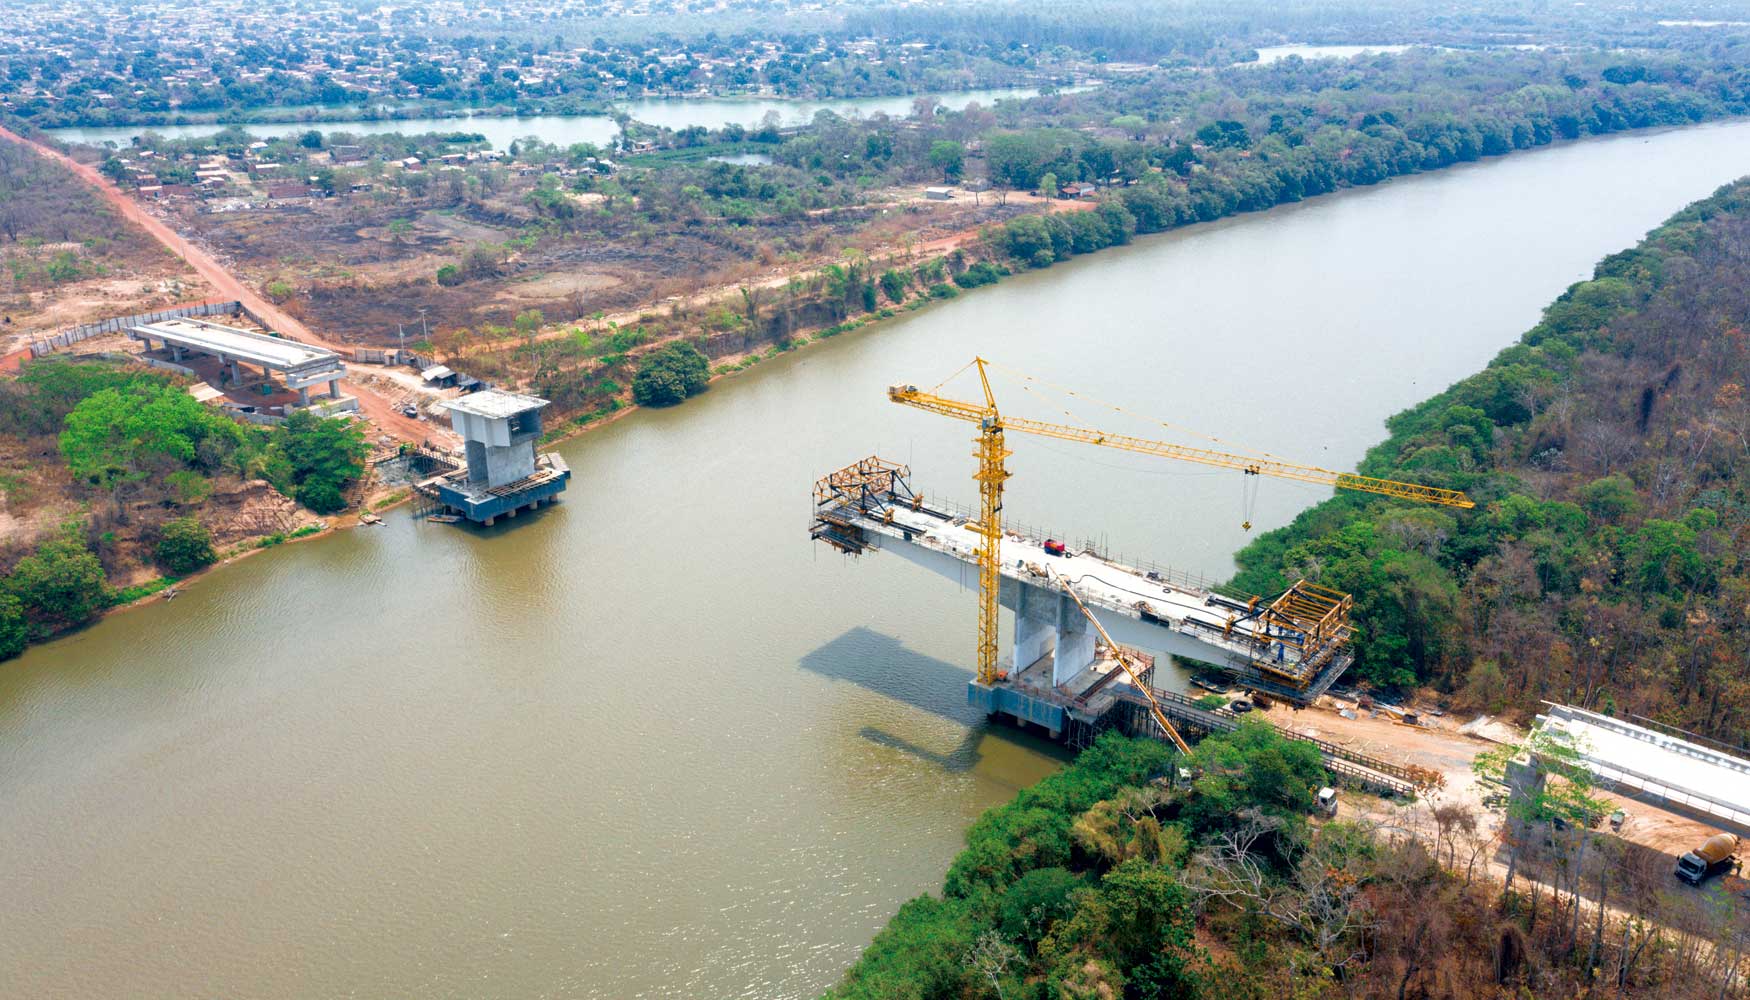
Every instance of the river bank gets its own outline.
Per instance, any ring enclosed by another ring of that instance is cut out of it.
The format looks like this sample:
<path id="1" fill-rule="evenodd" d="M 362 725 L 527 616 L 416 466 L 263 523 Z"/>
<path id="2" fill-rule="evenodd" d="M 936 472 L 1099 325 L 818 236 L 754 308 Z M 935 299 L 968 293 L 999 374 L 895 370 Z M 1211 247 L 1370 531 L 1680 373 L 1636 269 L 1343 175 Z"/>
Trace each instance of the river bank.
<path id="1" fill-rule="evenodd" d="M 933 294 L 921 282 L 901 300 L 884 300 L 881 308 L 831 323 L 816 323 L 788 330 L 782 335 L 755 336 L 747 349 L 712 357 L 711 384 L 777 357 L 847 333 L 883 324 L 986 286 L 962 287 L 950 281 L 952 294 Z M 982 261 L 1003 267 L 990 284 L 1033 270 L 1002 251 L 1002 224 L 969 229 L 908 250 L 891 249 L 867 260 L 866 271 L 871 280 L 883 268 L 899 267 L 908 273 L 932 264 L 943 267 L 945 276 L 950 255 L 961 254 L 960 268 Z M 1254 215 L 1269 218 L 1424 176 L 1420 173 L 1389 178 L 1377 185 L 1344 188 L 1306 200 L 1145 233 L 1091 252 L 1098 253 L 1175 236 L 1186 237 Z M 567 420 L 563 430 L 549 432 L 549 443 L 569 440 L 639 409 L 625 392 L 583 414 Z M 578 327 L 597 335 L 646 322 L 655 310 L 654 305 L 599 318 L 585 324 L 569 324 L 533 335 L 536 341 L 571 336 Z M 701 314 L 731 305 L 749 289 L 745 286 L 702 289 L 679 300 L 689 312 Z M 1527 152 L 1553 151 L 1600 142 L 1679 132 L 1680 128 L 1658 128 L 1622 135 L 1559 141 Z M 787 284 L 819 285 L 825 270 L 819 266 L 770 278 L 754 288 L 775 289 Z M 633 359 L 673 343 L 698 339 L 687 333 L 671 335 L 641 347 Z M 1093 210 L 1095 204 L 1043 201 L 1046 212 Z M 1444 173 L 1487 168 L 1497 157 L 1441 168 Z M 465 364 L 466 358 L 444 357 L 451 364 Z M 1730 125 L 1735 119 L 1714 125 Z"/>
<path id="2" fill-rule="evenodd" d="M 486 531 L 459 531 L 392 512 L 384 525 L 244 558 L 181 595 L 30 651 L 0 673 L 0 834 L 12 847 L 0 861 L 0 977 L 28 996 L 181 996 L 192 981 L 239 996 L 358 992 L 464 998 L 482 990 L 608 998 L 643 995 L 812 997 L 835 982 L 904 901 L 937 887 L 978 816 L 1063 766 L 1055 749 L 984 722 L 964 704 L 974 600 L 893 560 L 844 561 L 805 544 L 807 489 L 817 476 L 873 451 L 911 464 L 920 488 L 955 498 L 975 495 L 966 433 L 885 401 L 887 383 L 932 384 L 977 353 L 1229 439 L 1333 468 L 1352 467 L 1381 436 L 1379 422 L 1478 368 L 1537 320 L 1544 303 L 1598 260 L 1750 163 L 1750 128 L 1740 123 L 1549 150 L 1137 241 L 885 321 L 878 336 L 835 336 L 754 366 L 676 409 L 642 410 L 558 446 L 576 474 L 562 504 Z M 1017 439 L 1008 514 L 1209 576 L 1227 576 L 1244 541 L 1242 495 L 1232 480 Z M 1262 529 L 1288 523 L 1317 492 L 1267 486 L 1250 518 Z M 1005 383 L 998 400 L 1018 413 L 1040 413 L 1032 397 Z"/>

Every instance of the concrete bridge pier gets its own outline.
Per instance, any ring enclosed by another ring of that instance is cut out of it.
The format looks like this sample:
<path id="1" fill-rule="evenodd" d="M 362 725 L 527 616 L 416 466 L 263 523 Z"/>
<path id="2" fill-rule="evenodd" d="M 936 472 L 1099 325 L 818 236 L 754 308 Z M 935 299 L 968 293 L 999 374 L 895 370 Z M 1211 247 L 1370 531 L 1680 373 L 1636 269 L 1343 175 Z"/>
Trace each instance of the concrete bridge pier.
<path id="1" fill-rule="evenodd" d="M 1066 595 L 1057 595 L 1059 621 L 1056 630 L 1056 643 L 1053 660 L 1053 685 L 1061 685 L 1091 666 L 1095 658 L 1097 636 L 1082 613 Z"/>
<path id="2" fill-rule="evenodd" d="M 1011 673 L 1017 674 L 1043 657 L 1056 633 L 1055 603 L 1041 600 L 1042 595 L 1028 588 L 1020 588 L 1017 602 L 1012 606 L 1016 615 Z"/>
<path id="3" fill-rule="evenodd" d="M 1054 587 L 1028 585 L 1017 580 L 1004 579 L 1001 585 L 1001 603 L 1015 613 L 1014 645 L 1011 672 L 1018 673 L 1034 663 L 1051 650 L 1052 684 L 1060 685 L 1089 667 L 1095 659 L 1096 635 L 1072 600 Z"/>

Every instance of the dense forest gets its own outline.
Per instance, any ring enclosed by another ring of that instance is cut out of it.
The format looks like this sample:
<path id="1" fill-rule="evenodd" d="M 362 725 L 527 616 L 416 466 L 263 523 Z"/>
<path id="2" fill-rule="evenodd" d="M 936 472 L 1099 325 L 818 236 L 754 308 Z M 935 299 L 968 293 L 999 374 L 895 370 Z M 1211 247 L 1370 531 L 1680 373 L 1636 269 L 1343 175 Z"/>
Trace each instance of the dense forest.
<path id="1" fill-rule="evenodd" d="M 931 115 L 920 130 L 879 118 L 854 120 L 819 114 L 814 127 L 769 151 L 781 163 L 868 185 L 882 181 L 921 181 L 942 176 L 933 152 L 938 140 L 960 144 L 969 157 L 985 159 L 989 181 L 999 188 L 1033 190 L 1048 173 L 1060 185 L 1077 181 L 1122 187 L 1154 175 L 1194 205 L 1197 219 L 1260 208 L 1333 190 L 1559 141 L 1660 125 L 1681 125 L 1750 111 L 1750 72 L 1731 53 L 1642 54 L 1511 52 L 1465 53 L 1415 51 L 1343 61 L 1287 59 L 1269 66 L 1154 74 L 1086 91 Z"/>
<path id="2" fill-rule="evenodd" d="M 1659 21 L 1680 18 L 1711 19 L 1727 30 L 1743 28 L 1744 8 L 1732 2 L 1673 5 L 1658 9 L 1581 4 L 1557 6 L 1517 1 L 1467 7 L 1411 0 L 1384 3 L 1359 0 L 1186 0 L 1170 3 L 1127 3 L 1116 0 L 1009 0 L 1005 2 L 883 6 L 853 13 L 843 22 L 846 33 L 959 44 L 996 37 L 1034 49 L 1067 48 L 1090 53 L 1099 61 L 1120 60 L 1167 64 L 1215 64 L 1253 57 L 1254 46 L 1290 41 L 1326 44 L 1426 44 L 1468 48 L 1534 44 L 1659 48 L 1684 42 L 1685 28 Z"/>
<path id="3" fill-rule="evenodd" d="M 1649 717 L 1741 744 L 1750 741 L 1750 581 L 1744 560 L 1750 544 L 1750 396 L 1750 348 L 1744 328 L 1750 320 L 1750 184 L 1739 182 L 1684 210 L 1634 248 L 1611 256 L 1548 308 L 1541 322 L 1483 371 L 1389 422 L 1390 438 L 1369 452 L 1361 471 L 1465 489 L 1480 503 L 1477 511 L 1457 514 L 1339 496 L 1307 511 L 1290 526 L 1261 537 L 1239 554 L 1238 588 L 1266 593 L 1294 575 L 1357 593 L 1359 679 L 1386 686 L 1436 685 L 1483 709 L 1528 708 L 1545 699 Z"/>

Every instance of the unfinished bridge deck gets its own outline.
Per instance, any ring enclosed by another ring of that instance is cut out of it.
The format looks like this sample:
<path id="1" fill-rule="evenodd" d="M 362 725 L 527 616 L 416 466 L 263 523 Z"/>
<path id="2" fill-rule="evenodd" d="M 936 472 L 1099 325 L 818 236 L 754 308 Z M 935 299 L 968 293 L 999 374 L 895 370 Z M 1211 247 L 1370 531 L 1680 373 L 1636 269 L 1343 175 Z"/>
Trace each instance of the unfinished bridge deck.
<path id="1" fill-rule="evenodd" d="M 1037 533 L 1006 529 L 999 547 L 1005 606 L 1011 607 L 1011 589 L 1021 587 L 1057 591 L 1053 575 L 1067 581 L 1122 643 L 1214 663 L 1233 673 L 1242 684 L 1303 704 L 1316 700 L 1345 671 L 1353 658 L 1346 648 L 1325 650 L 1319 656 L 1303 656 L 1297 645 L 1301 635 L 1261 621 L 1252 606 L 1191 582 L 1189 575 L 1125 565 L 1086 548 L 1053 555 L 1046 550 L 1047 539 Z M 927 502 L 883 492 L 817 505 L 815 535 L 847 551 L 887 550 L 929 566 L 920 552 L 947 558 L 958 576 L 961 567 L 976 564 L 980 538 L 966 510 L 933 500 Z M 946 566 L 931 566 L 947 576 Z"/>

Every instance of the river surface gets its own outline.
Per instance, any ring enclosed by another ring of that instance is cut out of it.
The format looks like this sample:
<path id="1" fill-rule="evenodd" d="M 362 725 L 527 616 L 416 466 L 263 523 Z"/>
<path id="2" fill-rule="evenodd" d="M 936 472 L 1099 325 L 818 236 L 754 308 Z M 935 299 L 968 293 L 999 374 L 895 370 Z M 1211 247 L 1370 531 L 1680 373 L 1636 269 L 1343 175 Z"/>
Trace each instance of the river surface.
<path id="1" fill-rule="evenodd" d="M 179 599 L 116 615 L 0 669 L 0 994 L 27 998 L 556 997 L 808 998 L 836 979 L 904 898 L 936 889 L 971 820 L 1060 765 L 1050 747 L 978 718 L 963 704 L 975 623 L 974 594 L 889 555 L 851 561 L 806 541 L 811 481 L 872 451 L 913 464 L 920 489 L 972 498 L 969 428 L 885 401 L 889 381 L 935 384 L 977 353 L 1135 410 L 1296 459 L 1347 469 L 1382 435 L 1381 419 L 1477 369 L 1530 325 L 1553 295 L 1673 212 L 1750 168 L 1750 123 L 1734 123 L 1536 151 L 1166 235 L 1039 272 L 765 364 L 674 410 L 638 413 L 562 448 L 577 476 L 560 505 L 483 532 L 415 522 L 399 510 L 382 525 L 268 551 L 195 582 Z M 1234 474 L 1015 436 L 1008 515 L 1214 577 L 1228 573 L 1247 513 L 1260 529 L 1282 524 L 1322 491 L 1266 480 L 1252 510 Z M 1056 418 L 1049 399 L 999 379 L 1000 400 L 1014 414 Z M 1078 402 L 1077 421 L 1169 437 L 1159 426 Z"/>
<path id="2" fill-rule="evenodd" d="M 1320 45 L 1296 43 L 1276 46 L 1259 47 L 1257 65 L 1266 65 L 1295 56 L 1305 59 L 1348 59 L 1365 54 L 1393 54 L 1408 51 L 1413 46 L 1400 44 L 1362 45 Z"/>
<path id="3" fill-rule="evenodd" d="M 261 139 L 314 130 L 329 134 L 344 132 L 359 134 L 414 134 L 461 131 L 484 134 L 495 149 L 505 149 L 513 141 L 532 136 L 564 147 L 578 142 L 605 146 L 614 140 L 620 130 L 613 119 L 605 115 L 559 115 L 505 116 L 477 115 L 464 117 L 308 123 L 304 122 L 251 124 L 242 126 Z M 677 130 L 697 124 L 715 130 L 730 124 L 759 126 L 769 113 L 786 125 L 805 123 L 821 110 L 867 116 L 882 113 L 897 117 L 909 115 L 915 96 L 902 96 L 803 101 L 768 98 L 650 98 L 623 102 L 617 106 L 636 120 Z M 44 133 L 67 142 L 129 144 L 135 136 L 150 131 L 170 139 L 209 136 L 229 126 L 218 124 L 47 128 Z M 1000 100 L 1038 96 L 1038 88 L 1001 88 L 938 94 L 939 106 L 960 111 L 974 102 L 988 107 Z M 1070 87 L 1059 92 L 1074 92 L 1083 88 Z"/>

